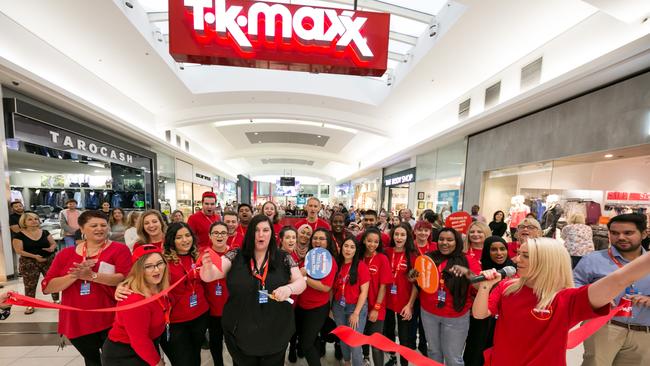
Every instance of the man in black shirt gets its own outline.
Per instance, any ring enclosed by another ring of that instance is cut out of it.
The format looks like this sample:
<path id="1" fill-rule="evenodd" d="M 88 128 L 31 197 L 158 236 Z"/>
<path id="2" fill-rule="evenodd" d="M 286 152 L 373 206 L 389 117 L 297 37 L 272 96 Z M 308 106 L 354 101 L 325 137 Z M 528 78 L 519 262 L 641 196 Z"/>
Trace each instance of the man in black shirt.
<path id="1" fill-rule="evenodd" d="M 12 239 L 16 233 L 20 232 L 20 228 L 19 223 L 20 218 L 24 212 L 24 207 L 21 201 L 13 201 L 10 205 L 12 212 L 9 216 L 10 227 Z"/>

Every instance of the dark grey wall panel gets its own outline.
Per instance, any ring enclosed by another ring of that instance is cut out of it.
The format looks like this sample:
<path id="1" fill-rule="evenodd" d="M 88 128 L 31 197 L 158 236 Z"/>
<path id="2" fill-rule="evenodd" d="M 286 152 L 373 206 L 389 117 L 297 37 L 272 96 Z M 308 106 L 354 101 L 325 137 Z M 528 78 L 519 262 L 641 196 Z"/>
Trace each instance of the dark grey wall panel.
<path id="1" fill-rule="evenodd" d="M 482 176 L 485 171 L 516 165 L 556 159 L 576 155 L 650 143 L 650 72 L 640 75 L 525 117 L 469 137 L 466 169 L 464 201 L 466 208 L 480 201 Z"/>

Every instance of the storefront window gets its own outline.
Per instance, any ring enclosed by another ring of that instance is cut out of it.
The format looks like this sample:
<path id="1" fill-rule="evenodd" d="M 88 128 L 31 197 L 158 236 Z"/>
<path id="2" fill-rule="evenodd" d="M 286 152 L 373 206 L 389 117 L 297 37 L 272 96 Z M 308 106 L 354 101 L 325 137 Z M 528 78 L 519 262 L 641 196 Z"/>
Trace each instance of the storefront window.
<path id="1" fill-rule="evenodd" d="M 158 201 L 162 213 L 169 216 L 173 210 L 177 206 L 176 199 L 175 166 L 174 158 L 165 154 L 157 152 L 157 157 L 156 161 L 157 165 Z"/>
<path id="2" fill-rule="evenodd" d="M 352 181 L 353 195 L 352 205 L 356 209 L 373 209 L 377 210 L 379 207 L 379 193 L 381 174 L 381 169 L 365 177 Z"/>
<path id="3" fill-rule="evenodd" d="M 462 206 L 462 190 L 465 167 L 466 149 L 466 139 L 440 148 L 426 154 L 418 155 L 416 159 L 417 172 L 416 183 L 416 206 L 415 215 L 419 216 L 425 209 L 431 209 L 440 214 L 445 218 L 451 213 L 459 210 Z"/>

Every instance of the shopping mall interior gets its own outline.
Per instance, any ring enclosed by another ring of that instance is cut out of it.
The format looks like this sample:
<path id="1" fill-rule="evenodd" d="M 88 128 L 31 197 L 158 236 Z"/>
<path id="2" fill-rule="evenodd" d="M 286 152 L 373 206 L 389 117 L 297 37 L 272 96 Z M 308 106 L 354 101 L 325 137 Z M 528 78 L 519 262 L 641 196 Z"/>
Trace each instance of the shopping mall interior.
<path id="1" fill-rule="evenodd" d="M 558 237 L 575 213 L 583 216 L 606 250 L 608 220 L 626 212 L 650 216 L 650 0 L 199 0 L 0 0 L 0 110 L 4 126 L 0 131 L 0 286 L 0 292 L 25 293 L 20 254 L 15 249 L 11 205 L 17 201 L 40 217 L 40 229 L 49 231 L 61 252 L 66 234 L 60 223 L 68 201 L 74 199 L 81 211 L 100 210 L 104 202 L 128 215 L 154 209 L 166 220 L 179 210 L 184 218 L 203 212 L 204 197 L 213 193 L 219 214 L 245 203 L 261 214 L 264 202 L 273 202 L 285 225 L 304 218 L 310 198 L 318 198 L 324 220 L 343 207 L 347 213 L 345 224 L 360 220 L 366 210 L 376 210 L 383 225 L 408 210 L 416 221 L 431 211 L 442 218 L 477 206 L 488 223 L 501 210 L 514 238 L 519 214 L 533 214 L 549 237 Z M 0 320 L 0 365 L 90 365 L 68 339 L 60 337 L 59 310 L 39 308 L 29 314 L 16 304 L 7 320 Z M 567 351 L 567 365 L 583 365 L 583 345 Z M 322 364 L 339 365 L 333 346 L 329 343 Z M 211 353 L 205 346 L 201 353 L 201 365 L 213 365 Z M 51 302 L 38 285 L 35 298 Z M 557 217 L 550 226 L 544 221 L 551 210 Z M 224 349 L 225 364 L 232 364 L 231 355 Z M 308 365 L 306 358 L 298 358 L 297 364 Z"/>

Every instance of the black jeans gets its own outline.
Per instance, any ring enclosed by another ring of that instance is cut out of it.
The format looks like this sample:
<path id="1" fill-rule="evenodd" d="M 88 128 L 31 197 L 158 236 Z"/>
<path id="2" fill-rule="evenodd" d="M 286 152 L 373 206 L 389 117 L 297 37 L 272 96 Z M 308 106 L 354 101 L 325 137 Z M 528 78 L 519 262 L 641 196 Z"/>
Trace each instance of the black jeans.
<path id="1" fill-rule="evenodd" d="M 170 338 L 168 342 L 164 333 L 162 337 L 161 345 L 172 366 L 201 366 L 201 347 L 204 341 L 208 323 L 209 314 L 207 312 L 195 319 L 186 322 L 178 323 L 172 323 L 170 326 Z"/>
<path id="2" fill-rule="evenodd" d="M 384 320 L 378 320 L 374 322 L 367 320 L 364 331 L 364 335 L 371 335 L 374 333 L 378 333 L 383 334 L 384 324 Z M 378 348 L 372 347 L 372 356 L 374 365 L 384 365 L 384 352 Z M 370 352 L 369 351 L 370 346 L 364 344 L 363 349 L 364 358 L 368 357 Z"/>
<path id="3" fill-rule="evenodd" d="M 413 310 L 413 315 L 411 323 L 410 338 L 415 345 L 417 340 L 419 344 L 417 347 L 426 357 L 427 353 L 427 343 L 423 325 L 420 317 L 421 311 L 420 302 L 417 298 L 414 303 Z"/>
<path id="4" fill-rule="evenodd" d="M 223 366 L 223 329 L 221 325 L 221 317 L 210 316 L 209 319 L 208 332 L 209 330 L 209 338 L 210 352 L 213 360 L 214 366 Z"/>
<path id="5" fill-rule="evenodd" d="M 101 354 L 100 352 L 107 337 L 110 328 L 98 332 L 78 337 L 73 339 L 69 339 L 73 346 L 77 349 L 84 359 L 86 366 L 101 366 Z"/>
<path id="6" fill-rule="evenodd" d="M 237 345 L 235 337 L 229 333 L 224 333 L 225 344 L 233 360 L 233 365 L 242 366 L 284 366 L 286 347 L 281 351 L 277 353 L 263 356 L 253 356 L 245 354 Z"/>
<path id="7" fill-rule="evenodd" d="M 483 352 L 492 346 L 493 337 L 496 321 L 494 318 L 490 317 L 483 319 L 476 319 L 470 316 L 470 324 L 463 357 L 466 366 L 484 366 L 484 361 Z"/>
<path id="8" fill-rule="evenodd" d="M 318 334 L 322 327 L 329 313 L 329 303 L 320 307 L 309 309 L 303 309 L 299 307 L 295 308 L 296 320 L 296 328 L 300 346 L 303 352 L 305 358 L 309 366 L 320 366 L 320 341 Z"/>
<path id="9" fill-rule="evenodd" d="M 386 313 L 386 318 L 384 322 L 384 335 L 392 341 L 395 341 L 396 335 L 395 333 L 396 323 L 397 318 L 397 335 L 399 338 L 399 344 L 415 350 L 415 342 L 410 336 L 412 320 L 405 320 L 398 314 L 387 308 Z M 408 360 L 400 356 L 400 364 L 403 366 L 408 366 Z M 391 354 L 395 354 L 391 352 Z"/>
<path id="10" fill-rule="evenodd" d="M 101 357 L 103 366 L 148 366 L 148 363 L 141 358 L 133 349 L 129 344 L 114 342 L 109 339 L 107 339 L 104 344 Z M 159 339 L 153 341 L 157 351 L 159 352 Z"/>

